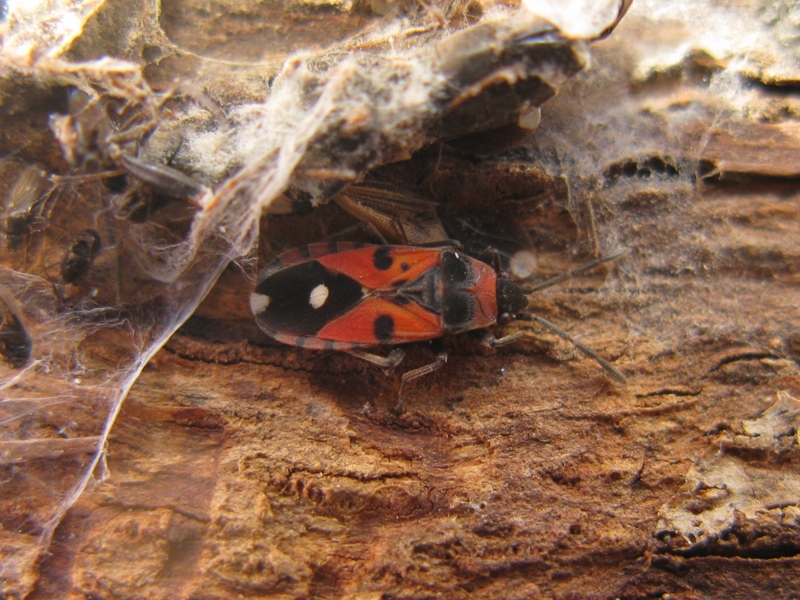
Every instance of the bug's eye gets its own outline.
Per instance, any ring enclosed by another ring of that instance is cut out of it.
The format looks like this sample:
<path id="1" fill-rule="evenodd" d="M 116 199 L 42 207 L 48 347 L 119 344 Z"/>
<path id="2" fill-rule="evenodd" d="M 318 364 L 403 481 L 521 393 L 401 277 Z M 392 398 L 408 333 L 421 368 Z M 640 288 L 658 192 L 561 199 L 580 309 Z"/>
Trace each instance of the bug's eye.
<path id="1" fill-rule="evenodd" d="M 504 313 L 500 315 L 499 315 L 497 319 L 497 323 L 501 325 L 504 325 L 509 323 L 513 321 L 514 319 L 513 315 L 509 313 Z"/>

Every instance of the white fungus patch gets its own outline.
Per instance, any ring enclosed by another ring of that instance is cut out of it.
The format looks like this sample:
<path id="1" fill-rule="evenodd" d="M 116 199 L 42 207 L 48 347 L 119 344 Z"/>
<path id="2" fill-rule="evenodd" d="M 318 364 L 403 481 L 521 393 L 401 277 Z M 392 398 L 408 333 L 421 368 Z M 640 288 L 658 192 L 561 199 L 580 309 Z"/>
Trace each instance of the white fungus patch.
<path id="1" fill-rule="evenodd" d="M 318 309 L 324 305 L 328 298 L 329 294 L 329 289 L 324 284 L 320 284 L 313 288 L 309 297 L 309 303 L 314 309 Z"/>
<path id="2" fill-rule="evenodd" d="M 537 261 L 534 253 L 528 250 L 522 250 L 517 252 L 510 258 L 509 265 L 509 269 L 513 276 L 520 279 L 525 279 L 533 274 L 537 265 Z"/>
<path id="3" fill-rule="evenodd" d="M 251 310 L 254 315 L 260 314 L 266 310 L 270 304 L 271 300 L 269 296 L 263 294 L 253 293 L 250 297 L 250 304 Z"/>

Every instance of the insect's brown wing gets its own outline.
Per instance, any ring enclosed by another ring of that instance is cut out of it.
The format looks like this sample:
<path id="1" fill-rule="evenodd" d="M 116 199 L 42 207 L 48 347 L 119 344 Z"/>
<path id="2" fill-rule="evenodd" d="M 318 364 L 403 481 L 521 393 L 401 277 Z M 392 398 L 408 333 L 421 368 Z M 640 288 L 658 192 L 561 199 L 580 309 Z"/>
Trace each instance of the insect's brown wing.
<path id="1" fill-rule="evenodd" d="M 355 218 L 372 225 L 392 243 L 407 244 L 425 244 L 449 239 L 437 215 L 435 203 L 412 193 L 392 186 L 375 182 L 369 182 L 350 186 L 333 199 L 336 203 Z"/>

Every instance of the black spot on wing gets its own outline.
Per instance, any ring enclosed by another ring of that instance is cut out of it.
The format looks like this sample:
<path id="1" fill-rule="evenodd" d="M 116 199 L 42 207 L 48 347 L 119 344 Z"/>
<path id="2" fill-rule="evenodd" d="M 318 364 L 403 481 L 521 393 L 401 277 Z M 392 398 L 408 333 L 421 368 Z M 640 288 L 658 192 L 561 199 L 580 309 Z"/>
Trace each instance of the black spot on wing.
<path id="1" fill-rule="evenodd" d="M 363 293 L 360 284 L 348 276 L 330 271 L 316 261 L 310 261 L 279 270 L 266 278 L 255 288 L 254 293 L 267 296 L 271 299 L 265 310 L 257 315 L 256 320 L 260 327 L 268 333 L 277 333 L 301 336 L 312 336 L 330 322 L 348 311 L 363 299 Z M 319 285 L 324 285 L 329 291 L 328 298 L 321 307 L 315 309 L 310 302 L 311 292 Z"/>
<path id="2" fill-rule="evenodd" d="M 375 319 L 374 326 L 374 333 L 377 340 L 381 342 L 390 342 L 393 336 L 395 327 L 394 319 L 389 315 L 381 315 Z"/>
<path id="3" fill-rule="evenodd" d="M 390 269 L 393 263 L 393 260 L 390 254 L 391 250 L 391 246 L 382 246 L 375 249 L 373 257 L 373 264 L 376 269 L 383 271 Z"/>

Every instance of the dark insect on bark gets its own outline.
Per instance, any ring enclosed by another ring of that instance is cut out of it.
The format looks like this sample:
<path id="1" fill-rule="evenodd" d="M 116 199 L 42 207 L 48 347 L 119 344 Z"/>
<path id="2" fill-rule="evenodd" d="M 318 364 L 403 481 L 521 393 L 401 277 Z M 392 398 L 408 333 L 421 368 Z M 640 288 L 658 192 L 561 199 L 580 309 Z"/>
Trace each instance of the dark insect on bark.
<path id="1" fill-rule="evenodd" d="M 51 200 L 55 191 L 55 186 L 47 177 L 45 171 L 34 165 L 30 165 L 22 171 L 9 191 L 5 202 L 4 217 L 6 239 L 9 250 L 17 250 L 22 246 L 31 234 L 43 230 L 47 225 L 52 204 Z"/>
<path id="2" fill-rule="evenodd" d="M 20 368 L 26 364 L 31 356 L 33 343 L 24 325 L 16 300 L 7 288 L 0 286 L 0 353 L 13 368 Z"/>
<path id="3" fill-rule="evenodd" d="M 84 230 L 80 234 L 63 259 L 60 270 L 62 279 L 65 283 L 73 284 L 85 276 L 91 267 L 95 259 L 102 249 L 102 242 L 98 233 L 94 230 Z"/>

